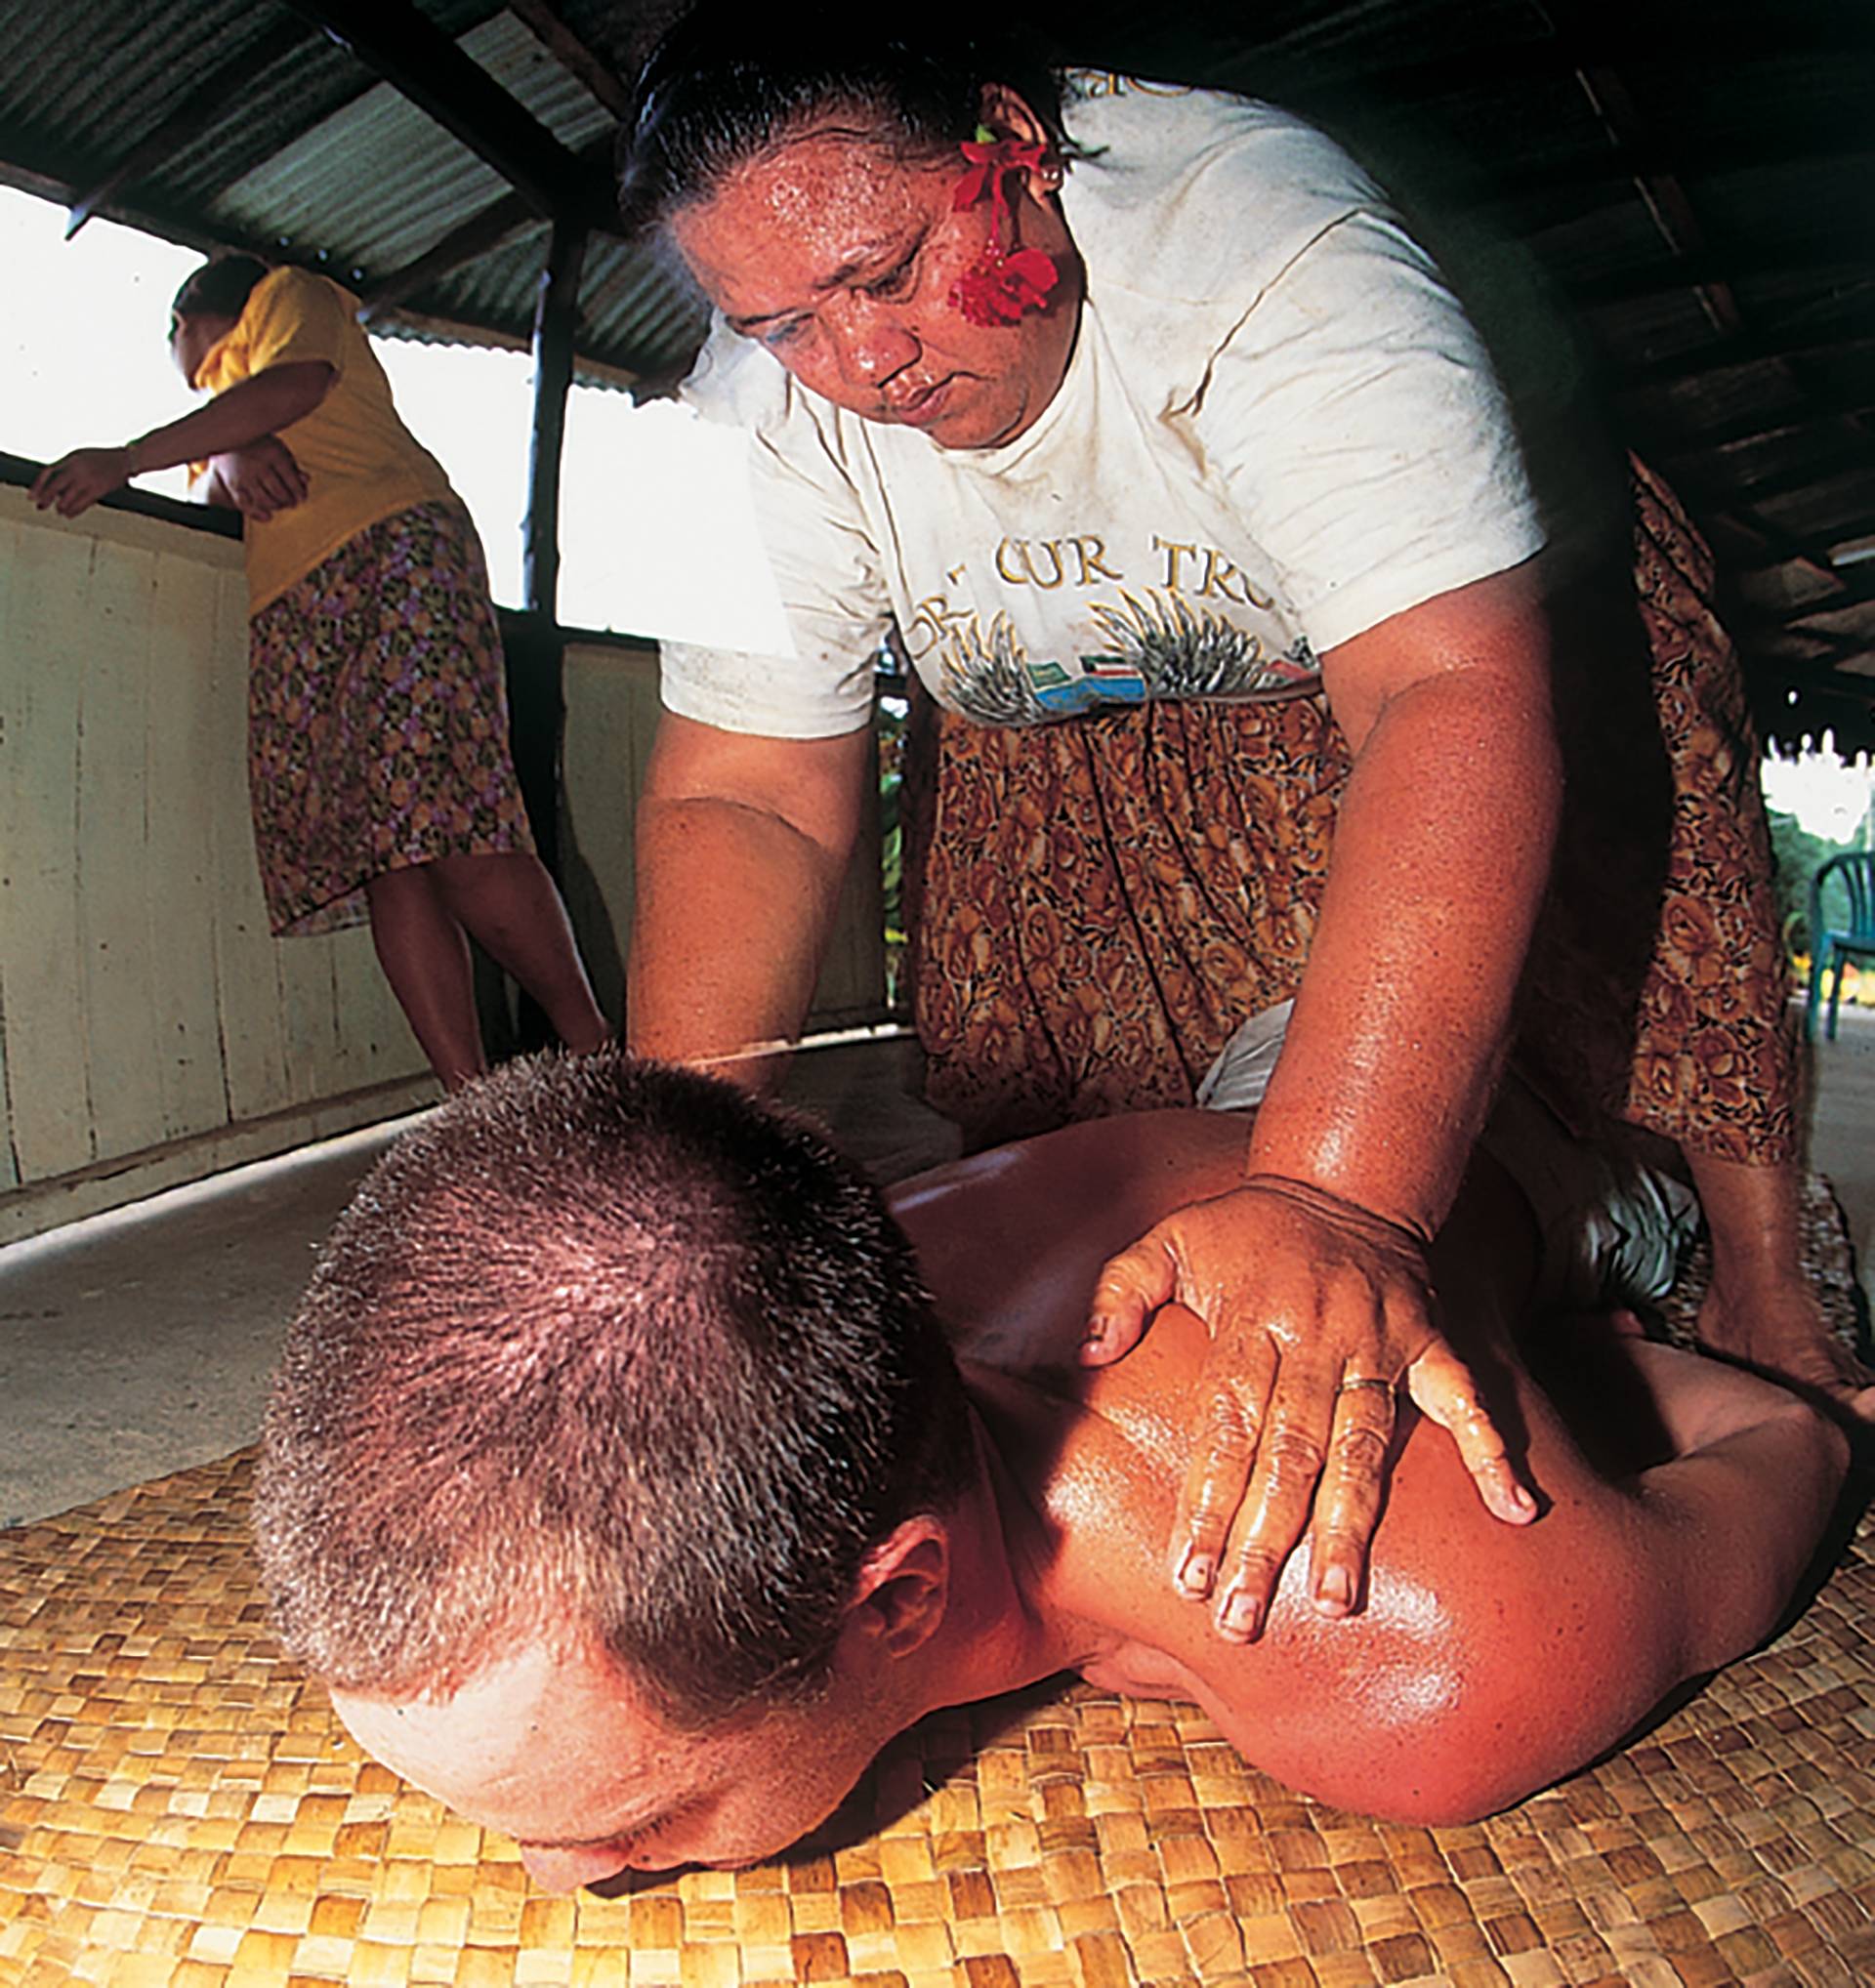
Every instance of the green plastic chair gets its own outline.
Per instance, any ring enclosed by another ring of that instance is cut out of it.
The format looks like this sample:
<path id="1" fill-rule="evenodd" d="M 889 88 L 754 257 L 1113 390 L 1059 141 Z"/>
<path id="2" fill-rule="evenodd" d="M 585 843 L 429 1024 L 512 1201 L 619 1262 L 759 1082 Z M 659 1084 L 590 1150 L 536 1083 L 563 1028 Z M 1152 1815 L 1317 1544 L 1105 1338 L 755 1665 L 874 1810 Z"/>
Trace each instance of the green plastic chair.
<path id="1" fill-rule="evenodd" d="M 1805 1024 L 1806 1039 L 1812 1039 L 1823 975 L 1834 965 L 1826 1029 L 1827 1039 L 1835 1040 L 1842 982 L 1841 963 L 1852 955 L 1875 958 L 1875 851 L 1852 851 L 1833 856 L 1820 865 L 1812 878 L 1809 900 L 1809 927 L 1811 937 L 1811 963 Z M 1848 921 L 1846 926 L 1826 927 L 1823 909 L 1824 886 L 1835 877 L 1848 891 Z"/>

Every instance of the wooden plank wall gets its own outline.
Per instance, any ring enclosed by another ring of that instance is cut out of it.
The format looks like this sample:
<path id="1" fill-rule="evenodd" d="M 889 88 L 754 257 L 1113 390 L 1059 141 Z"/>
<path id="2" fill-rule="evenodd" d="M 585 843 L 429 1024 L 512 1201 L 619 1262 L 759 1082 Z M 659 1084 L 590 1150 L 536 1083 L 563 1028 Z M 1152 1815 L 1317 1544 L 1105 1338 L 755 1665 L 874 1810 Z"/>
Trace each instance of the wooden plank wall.
<path id="1" fill-rule="evenodd" d="M 245 782 L 245 597 L 237 543 L 166 521 L 100 509 L 71 523 L 34 512 L 21 489 L 0 485 L 0 1242 L 413 1107 L 436 1095 L 422 1057 L 377 968 L 366 931 L 278 942 L 269 934 L 251 845 Z M 568 901 L 604 1006 L 618 1019 L 631 909 L 632 813 L 657 713 L 655 650 L 647 645 L 590 641 L 567 650 L 562 846 Z M 818 1028 L 882 1018 L 883 926 L 876 832 L 863 837 L 814 1007 Z"/>
<path id="2" fill-rule="evenodd" d="M 238 544 L 174 524 L 104 509 L 69 523 L 34 512 L 21 489 L 0 487 L 0 1068 L 7 1106 L 0 1147 L 0 1241 L 238 1162 L 409 1108 L 434 1093 L 424 1061 L 379 973 L 366 931 L 280 943 L 269 935 L 248 825 L 245 780 L 245 599 Z"/>
<path id="3" fill-rule="evenodd" d="M 567 717 L 562 754 L 562 865 L 563 890 L 603 1010 L 617 1023 L 623 1012 L 623 956 L 632 915 L 633 817 L 659 712 L 656 656 L 653 646 L 616 642 L 573 642 L 565 652 L 563 681 Z M 816 992 L 809 1028 L 822 1031 L 877 1022 L 885 1017 L 885 941 L 876 789 L 873 791 Z"/>

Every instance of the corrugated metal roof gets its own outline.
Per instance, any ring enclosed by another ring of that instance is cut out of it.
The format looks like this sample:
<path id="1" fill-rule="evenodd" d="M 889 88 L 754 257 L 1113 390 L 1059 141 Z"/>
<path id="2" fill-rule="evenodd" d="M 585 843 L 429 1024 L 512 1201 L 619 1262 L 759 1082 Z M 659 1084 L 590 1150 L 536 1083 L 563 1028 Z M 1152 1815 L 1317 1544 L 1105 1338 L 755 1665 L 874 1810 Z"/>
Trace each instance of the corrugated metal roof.
<path id="1" fill-rule="evenodd" d="M 1867 105 L 1875 100 L 1875 8 L 1844 0 L 1203 0 L 1174 12 L 1118 0 L 1044 0 L 1026 13 L 1064 57 L 1098 66 L 1251 91 L 1313 114 L 1353 145 L 1401 196 L 1487 311 L 1526 320 L 1556 306 L 1580 339 L 1555 332 L 1531 362 L 1597 373 L 1625 434 L 1675 476 L 1744 595 L 1740 628 L 1764 711 L 1787 732 L 1833 723 L 1844 735 L 1874 738 L 1875 568 L 1829 564 L 1831 546 L 1875 537 L 1875 167 Z M 549 230 L 490 166 L 282 0 L 0 0 L 0 161 L 34 186 L 80 195 L 134 163 L 103 210 L 189 241 L 280 245 L 371 290 L 469 229 L 475 253 L 399 284 L 393 318 L 427 335 L 527 337 Z M 661 259 L 608 237 L 594 238 L 582 271 L 579 345 L 584 364 L 657 379 L 682 369 L 703 327 L 695 298 Z M 522 22 L 543 1 L 418 0 L 414 16 L 461 48 L 564 147 L 602 146 L 608 119 L 598 98 Z M 617 77 L 634 68 L 649 20 L 673 0 L 549 0 L 546 12 Z M 228 61 L 238 73 L 191 131 L 165 128 Z"/>
<path id="2" fill-rule="evenodd" d="M 364 90 L 208 198 L 205 212 L 233 234 L 278 242 L 281 247 L 314 244 L 334 262 L 385 274 L 412 261 L 466 216 L 494 203 L 510 190 L 501 176 L 386 82 Z M 609 115 L 513 16 L 504 12 L 460 37 L 459 46 L 565 144 L 575 148 L 610 130 Z"/>

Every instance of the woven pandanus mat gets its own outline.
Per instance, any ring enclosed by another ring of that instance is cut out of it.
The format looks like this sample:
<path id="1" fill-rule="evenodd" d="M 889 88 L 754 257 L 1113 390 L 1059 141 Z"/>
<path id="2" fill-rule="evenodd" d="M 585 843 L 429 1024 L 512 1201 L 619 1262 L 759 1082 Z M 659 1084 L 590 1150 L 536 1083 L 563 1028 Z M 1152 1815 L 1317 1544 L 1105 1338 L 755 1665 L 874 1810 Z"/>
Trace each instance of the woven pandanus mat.
<path id="1" fill-rule="evenodd" d="M 1794 1629 L 1731 1669 L 1639 1743 L 1550 1793 L 1476 1827 L 1430 1830 L 1381 1825 L 1300 1799 L 1248 1768 L 1192 1709 L 1068 1687 L 934 1717 L 892 1747 L 824 1839 L 785 1862 L 738 1874 L 689 1872 L 621 1897 L 552 1898 L 530 1887 L 510 1843 L 457 1819 L 356 1753 L 312 1686 L 271 1639 L 243 1527 L 250 1459 L 244 1454 L 0 1536 L 0 1982 L 146 1988 L 280 1988 L 280 1984 L 677 1984 L 679 1988 L 834 1980 L 985 1988 L 1199 1981 L 1293 1988 L 1419 1983 L 1854 1984 L 1875 1981 L 1875 1546 L 1865 1528 Z"/>

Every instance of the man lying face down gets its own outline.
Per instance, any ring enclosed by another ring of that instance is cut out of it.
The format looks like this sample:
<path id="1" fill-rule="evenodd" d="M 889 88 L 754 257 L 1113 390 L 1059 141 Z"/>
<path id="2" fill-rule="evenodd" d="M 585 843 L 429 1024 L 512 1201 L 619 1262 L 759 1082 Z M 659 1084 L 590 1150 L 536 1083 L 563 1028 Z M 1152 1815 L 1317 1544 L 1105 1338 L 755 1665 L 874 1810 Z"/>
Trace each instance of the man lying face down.
<path id="1" fill-rule="evenodd" d="M 882 1198 L 812 1133 L 709 1077 L 608 1056 L 516 1064 L 455 1098 L 389 1153 L 340 1221 L 291 1332 L 268 1421 L 255 1525 L 278 1625 L 362 1748 L 470 1818 L 517 1837 L 533 1877 L 552 1888 L 691 1863 L 740 1867 L 779 1851 L 827 1816 L 882 1746 L 927 1712 L 1071 1671 L 1105 1687 L 1197 1701 L 1248 1760 L 1297 1788 L 1376 1815 L 1438 1823 L 1488 1813 L 1580 1766 L 1628 1731 L 1679 1683 L 1743 1653 L 1775 1624 L 1817 1541 L 1847 1462 L 1839 1432 L 1784 1391 L 1723 1366 L 1572 1324 L 1556 1326 L 1596 1405 L 1594 1462 L 1514 1348 L 1532 1287 L 1535 1225 L 1517 1187 L 1480 1159 L 1435 1254 L 1443 1308 L 1545 1508 L 1529 1527 L 1501 1526 L 1483 1511 L 1450 1442 L 1398 1408 L 1398 1456 L 1361 1606 L 1337 1620 L 1310 1600 L 1306 1552 L 1293 1560 L 1257 1640 L 1223 1641 L 1202 1605 L 1168 1602 L 1158 1556 L 1180 1487 L 1203 1327 L 1169 1308 L 1127 1360 L 1094 1371 L 1074 1361 L 1096 1268 L 1166 1212 L 1230 1186 L 1245 1152 L 1241 1114 L 1172 1111 L 1084 1125 L 958 1163 Z M 1348 1440 L 1382 1440 L 1395 1404 L 1363 1387 Z"/>

